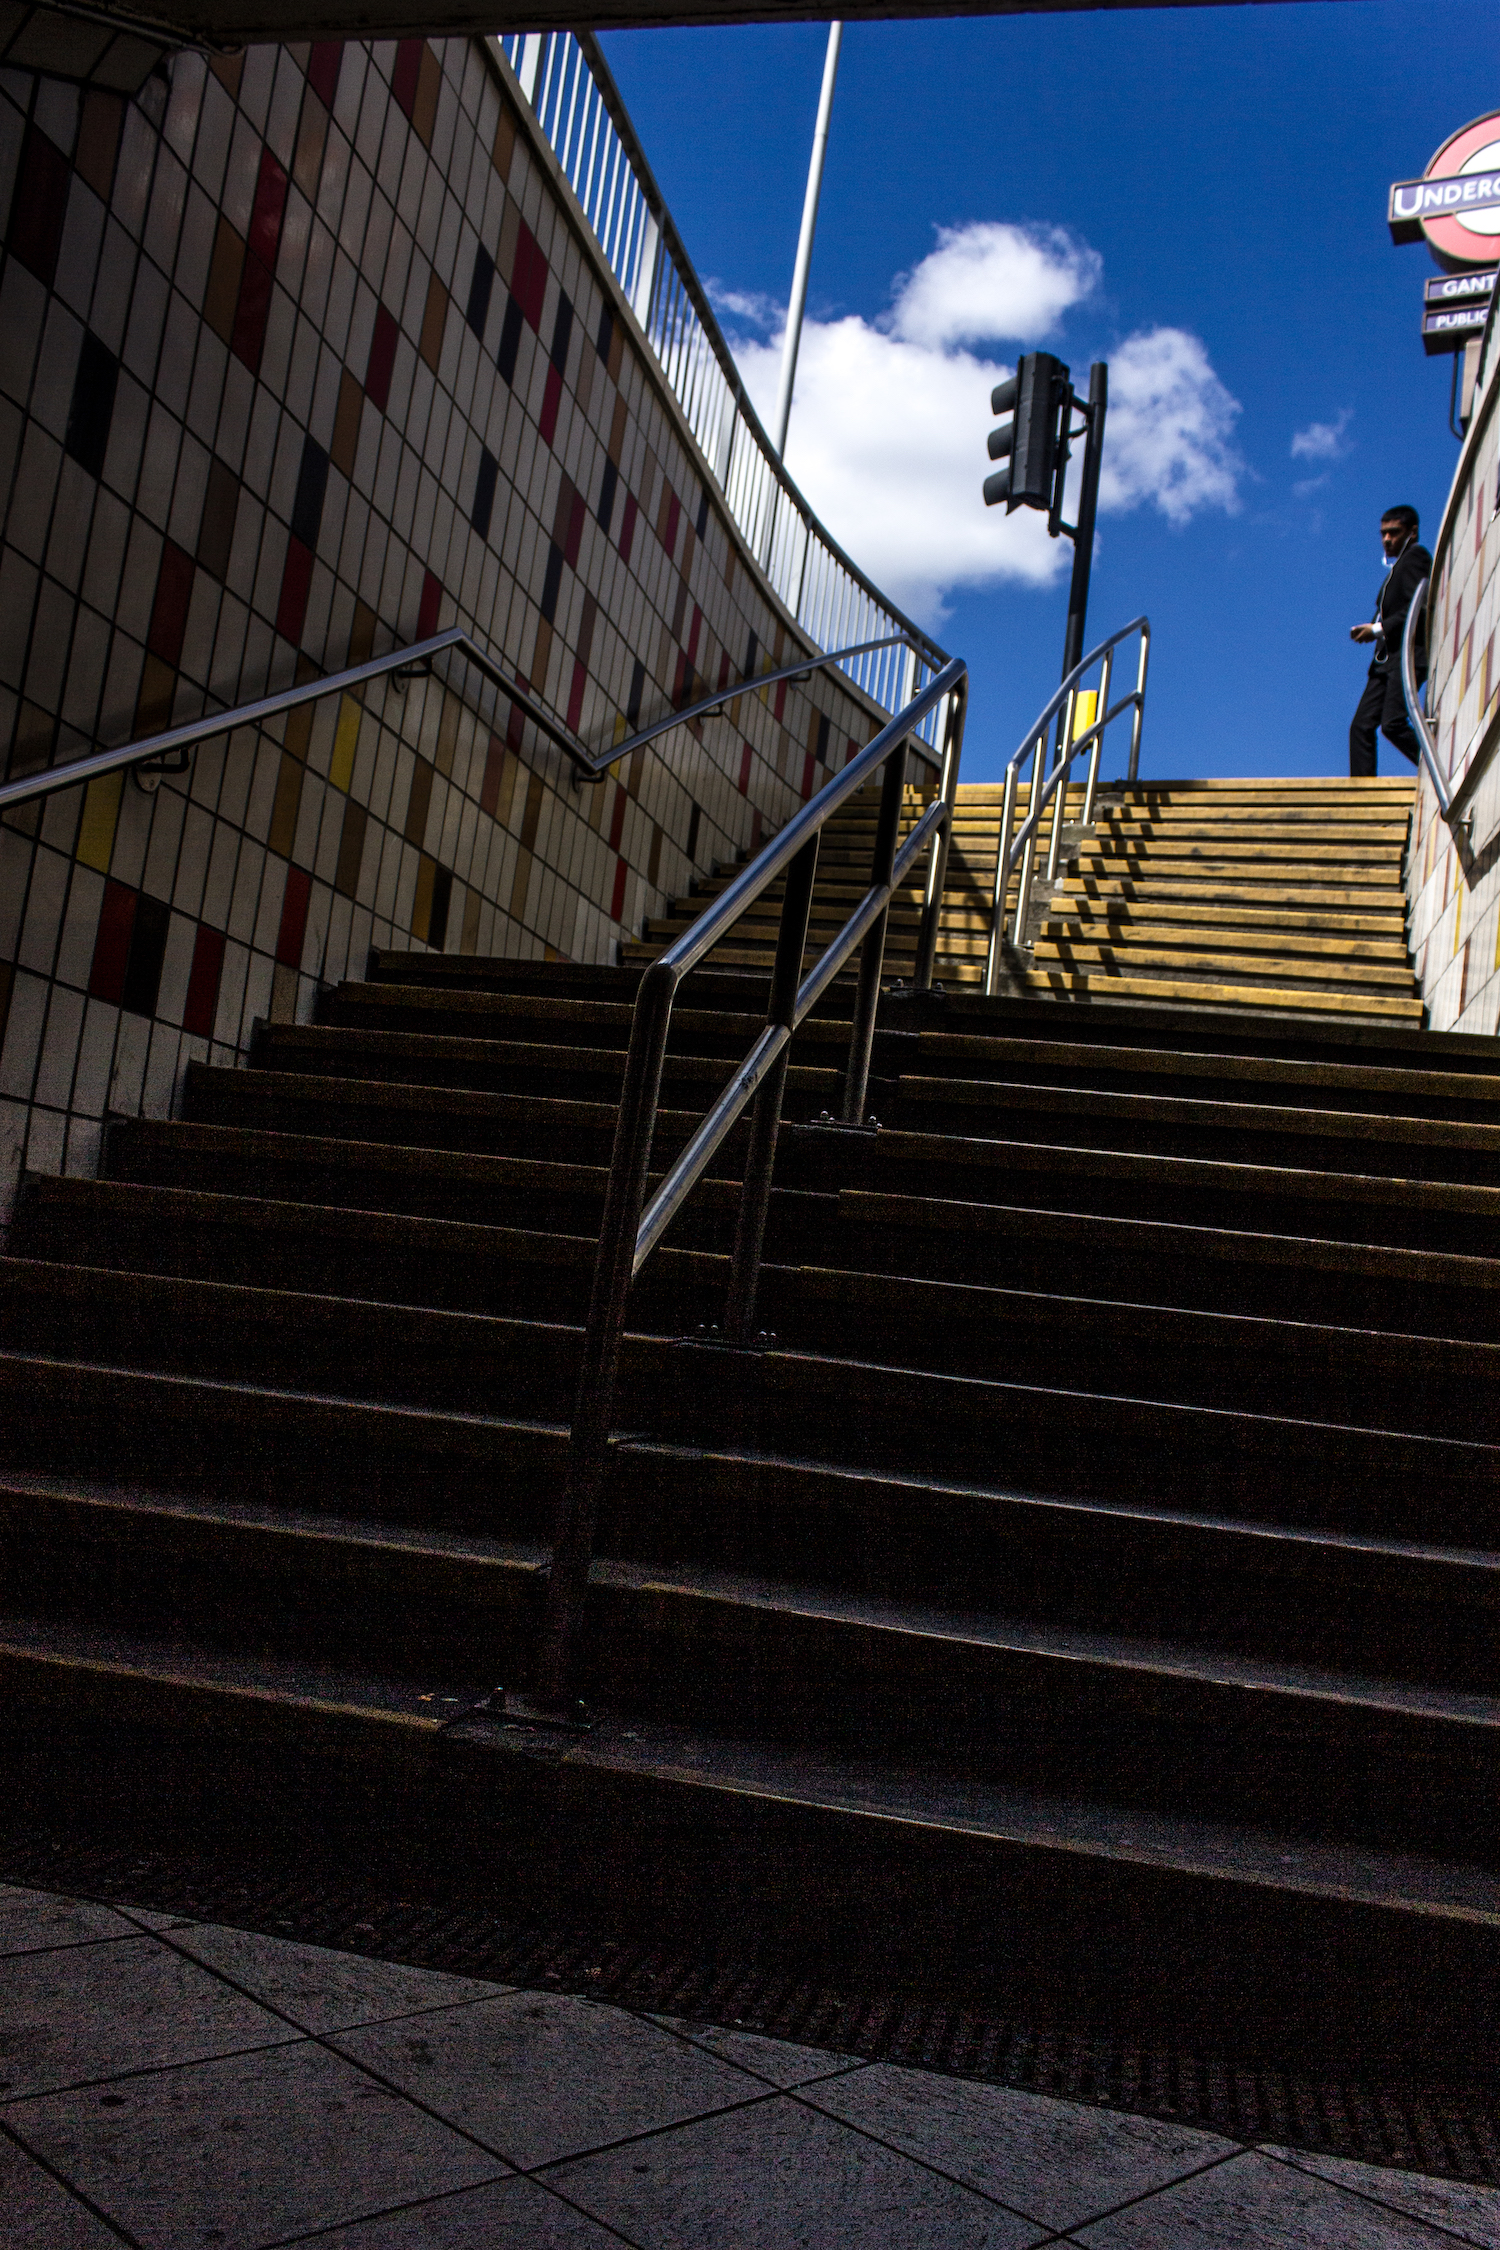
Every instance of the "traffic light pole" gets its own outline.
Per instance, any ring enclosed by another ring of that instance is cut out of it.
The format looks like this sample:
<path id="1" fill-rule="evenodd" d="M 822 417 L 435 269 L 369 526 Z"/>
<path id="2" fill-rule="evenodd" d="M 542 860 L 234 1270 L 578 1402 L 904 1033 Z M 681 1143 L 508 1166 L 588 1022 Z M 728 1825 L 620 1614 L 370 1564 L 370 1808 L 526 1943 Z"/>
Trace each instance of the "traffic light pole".
<path id="1" fill-rule="evenodd" d="M 1085 646 L 1085 630 L 1103 439 L 1107 405 L 1107 364 L 1099 361 L 1091 366 L 1085 442 L 1074 541 L 1075 556 L 1072 574 L 1062 670 L 1064 679 L 1082 657 Z"/>

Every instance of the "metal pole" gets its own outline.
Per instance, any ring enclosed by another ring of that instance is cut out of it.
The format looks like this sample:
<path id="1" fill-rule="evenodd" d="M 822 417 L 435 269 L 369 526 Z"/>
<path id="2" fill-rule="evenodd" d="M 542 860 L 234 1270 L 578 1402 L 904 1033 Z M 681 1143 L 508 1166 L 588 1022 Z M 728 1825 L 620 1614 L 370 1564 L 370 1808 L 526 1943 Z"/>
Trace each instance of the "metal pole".
<path id="1" fill-rule="evenodd" d="M 1001 825 L 995 874 L 991 921 L 984 986 L 986 996 L 994 996 L 997 989 L 1004 930 L 1005 900 L 1008 887 L 1009 856 L 1014 829 L 1018 782 L 1018 759 L 1013 759 L 1006 768 Z"/>
<path id="2" fill-rule="evenodd" d="M 824 69 L 790 299 L 773 440 L 778 457 L 784 457 L 804 311 L 842 33 L 842 22 L 834 21 L 829 27 Z"/>
<path id="3" fill-rule="evenodd" d="M 1084 450 L 1074 545 L 1075 550 L 1062 670 L 1063 678 L 1081 661 L 1085 646 L 1085 629 L 1107 399 L 1108 371 L 1106 362 L 1091 365 L 1089 389 L 1089 418 Z"/>
<path id="4" fill-rule="evenodd" d="M 1103 744 L 1103 722 L 1108 711 L 1113 659 L 1112 648 L 1104 656 L 1095 722 L 1098 728 L 1090 751 L 1081 821 L 1081 825 L 1086 828 L 1092 825 L 1099 767 Z"/>
<path id="5" fill-rule="evenodd" d="M 1037 736 L 1028 801 L 1027 821 L 1035 820 L 1032 836 L 1022 851 L 1019 868 L 1016 904 L 1011 941 L 1018 949 L 1023 946 L 1035 863 L 1040 848 L 1041 814 L 1037 809 L 1040 805 L 1047 740 L 1045 730 Z"/>
<path id="6" fill-rule="evenodd" d="M 543 1706 L 562 1708 L 572 1693 L 576 1642 L 586 1599 L 597 1517 L 607 1468 L 608 1444 L 620 1349 L 659 1096 L 661 1076 L 677 976 L 674 970 L 655 977 L 656 963 L 643 976 L 636 1003 L 636 1018 L 645 1024 L 644 1037 L 632 1041 L 622 1093 L 582 1352 L 567 1476 L 558 1511 L 536 1676 L 536 1697 Z"/>
<path id="7" fill-rule="evenodd" d="M 863 1119 L 889 914 L 889 900 L 864 939 L 842 1109 L 844 1124 L 860 1124 Z M 903 805 L 908 749 L 904 740 L 888 759 L 885 768 L 870 882 L 871 889 L 890 884 Z"/>
<path id="8" fill-rule="evenodd" d="M 1149 656 L 1150 636 L 1149 624 L 1142 623 L 1136 698 L 1133 715 L 1127 779 L 1132 786 L 1137 780 Z"/>
<path id="9" fill-rule="evenodd" d="M 770 1067 L 755 1099 L 739 1209 L 726 1317 L 726 1337 L 731 1344 L 744 1346 L 752 1335 L 765 1228 L 785 1085 L 790 1059 L 790 1035 Z M 819 829 L 797 855 L 787 873 L 772 981 L 767 1022 L 794 1031 L 821 833 Z"/>
<path id="10" fill-rule="evenodd" d="M 921 992 L 931 989 L 956 802 L 957 777 L 960 765 L 967 699 L 967 681 L 959 683 L 949 701 L 942 775 L 938 792 L 948 811 L 948 819 L 930 854 L 926 891 L 913 972 L 913 986 Z"/>

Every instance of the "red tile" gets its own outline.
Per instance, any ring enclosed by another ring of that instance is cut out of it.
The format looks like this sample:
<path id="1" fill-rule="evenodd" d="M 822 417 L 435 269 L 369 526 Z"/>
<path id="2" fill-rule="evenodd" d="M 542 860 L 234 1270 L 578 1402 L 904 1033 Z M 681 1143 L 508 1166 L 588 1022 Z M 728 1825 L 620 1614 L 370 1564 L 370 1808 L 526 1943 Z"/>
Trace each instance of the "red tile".
<path id="1" fill-rule="evenodd" d="M 392 90 L 395 99 L 409 120 L 413 114 L 420 77 L 423 43 L 422 37 L 404 39 L 398 46 L 392 80 Z"/>
<path id="2" fill-rule="evenodd" d="M 743 795 L 747 794 L 752 760 L 752 747 L 747 739 L 743 744 L 738 786 L 739 792 Z"/>
<path id="3" fill-rule="evenodd" d="M 313 555 L 301 541 L 294 536 L 289 539 L 276 623 L 277 633 L 294 644 L 300 644 L 308 602 Z"/>
<path id="4" fill-rule="evenodd" d="M 225 934 L 200 924 L 196 937 L 183 1018 L 184 1032 L 208 1039 L 213 1035 L 225 948 Z"/>
<path id="5" fill-rule="evenodd" d="M 687 646 L 688 661 L 690 665 L 696 665 L 699 644 L 703 620 L 701 607 L 695 603 Z"/>
<path id="6" fill-rule="evenodd" d="M 788 681 L 782 680 L 777 687 L 774 701 L 773 714 L 776 722 L 780 723 L 783 717 L 787 692 Z"/>
<path id="7" fill-rule="evenodd" d="M 630 560 L 634 529 L 638 511 L 634 494 L 627 493 L 626 503 L 623 513 L 619 544 L 619 550 L 624 561 L 628 564 Z"/>
<path id="8" fill-rule="evenodd" d="M 293 866 L 288 869 L 286 887 L 276 949 L 277 964 L 299 968 L 310 898 L 311 877 L 309 871 Z"/>
<path id="9" fill-rule="evenodd" d="M 368 358 L 365 382 L 366 394 L 381 412 L 385 411 L 388 401 L 399 330 L 395 319 L 382 304 L 377 310 Z"/>
<path id="10" fill-rule="evenodd" d="M 429 570 L 425 575 L 418 617 L 416 636 L 418 640 L 429 638 L 437 632 L 439 611 L 443 591 L 441 582 L 435 574 Z"/>
<path id="11" fill-rule="evenodd" d="M 681 511 L 679 501 L 674 491 L 671 497 L 668 512 L 664 546 L 669 559 L 674 556 Z"/>
<path id="12" fill-rule="evenodd" d="M 549 365 L 545 384 L 544 397 L 539 426 L 543 440 L 549 447 L 553 444 L 562 392 L 562 377 L 556 365 Z"/>
<path id="13" fill-rule="evenodd" d="M 231 350 L 253 373 L 258 371 L 269 313 L 272 291 L 272 275 L 270 269 L 257 258 L 247 254 L 243 265 L 236 313 L 231 339 Z"/>
<path id="14" fill-rule="evenodd" d="M 801 793 L 804 801 L 810 798 L 813 792 L 815 759 L 812 750 L 805 754 Z"/>
<path id="15" fill-rule="evenodd" d="M 539 333 L 544 303 L 548 271 L 547 261 L 529 227 L 520 221 L 510 283 L 511 292 L 530 326 Z"/>
<path id="16" fill-rule="evenodd" d="M 628 870 L 625 860 L 621 856 L 617 861 L 612 897 L 610 919 L 616 923 L 621 921 L 624 907 L 625 893 Z"/>
<path id="17" fill-rule="evenodd" d="M 331 110 L 335 100 L 344 44 L 338 41 L 314 42 L 309 58 L 307 74 L 309 85 L 327 109 Z"/>
<path id="18" fill-rule="evenodd" d="M 729 657 L 726 649 L 721 655 L 721 660 L 719 670 L 718 686 L 721 690 L 727 687 L 729 680 Z"/>
<path id="19" fill-rule="evenodd" d="M 136 892 L 110 879 L 105 885 L 88 988 L 90 996 L 118 1006 L 123 994 L 130 943 L 133 932 L 137 900 Z"/>
<path id="20" fill-rule="evenodd" d="M 248 251 L 270 271 L 274 272 L 285 208 L 287 189 L 287 174 L 268 149 L 263 149 L 247 238 Z"/>
<path id="21" fill-rule="evenodd" d="M 147 642 L 149 650 L 175 671 L 180 662 L 195 566 L 192 558 L 173 542 L 167 539 L 163 547 Z"/>
<path id="22" fill-rule="evenodd" d="M 572 682 L 567 713 L 567 723 L 570 730 L 576 734 L 580 725 L 587 674 L 585 663 L 581 657 L 575 659 Z"/>

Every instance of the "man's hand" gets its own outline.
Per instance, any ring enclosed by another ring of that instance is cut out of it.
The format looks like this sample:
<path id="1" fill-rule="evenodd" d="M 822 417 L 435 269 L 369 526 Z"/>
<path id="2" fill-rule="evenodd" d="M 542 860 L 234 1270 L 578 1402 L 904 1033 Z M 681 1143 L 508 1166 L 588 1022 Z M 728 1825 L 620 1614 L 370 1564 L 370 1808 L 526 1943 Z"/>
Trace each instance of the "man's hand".
<path id="1" fill-rule="evenodd" d="M 1371 623 L 1360 623 L 1350 629 L 1350 637 L 1352 641 L 1361 643 L 1374 641 L 1378 636 L 1378 631 L 1375 625 Z"/>

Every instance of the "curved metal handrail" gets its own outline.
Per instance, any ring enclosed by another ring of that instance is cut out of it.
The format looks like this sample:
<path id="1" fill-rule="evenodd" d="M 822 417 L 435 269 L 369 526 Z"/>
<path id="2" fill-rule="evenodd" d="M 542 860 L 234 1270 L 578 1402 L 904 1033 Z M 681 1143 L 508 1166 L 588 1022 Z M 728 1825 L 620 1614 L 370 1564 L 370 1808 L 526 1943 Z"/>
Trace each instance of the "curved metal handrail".
<path id="1" fill-rule="evenodd" d="M 202 743 L 245 726 L 259 726 L 302 705 L 356 688 L 387 673 L 407 676 L 430 671 L 435 658 L 455 649 L 569 760 L 579 784 L 601 780 L 612 765 L 674 728 L 712 713 L 740 694 L 756 693 L 783 680 L 799 679 L 871 647 L 902 644 L 904 636 L 799 658 L 794 663 L 726 686 L 691 706 L 666 715 L 605 750 L 590 753 L 459 627 L 455 627 L 364 662 L 128 743 L 0 784 L 0 810 L 124 769 L 161 765 L 166 758 L 181 757 L 183 771 L 188 753 Z M 914 747 L 931 766 L 940 765 L 939 752 L 917 739 Z"/>
<path id="2" fill-rule="evenodd" d="M 1100 642 L 1073 667 L 1030 728 L 1007 767 L 991 909 L 991 926 L 984 985 L 986 995 L 993 996 L 998 988 L 1004 944 L 1004 903 L 1012 871 L 1021 868 L 1012 927 L 1012 944 L 1023 945 L 1042 817 L 1050 800 L 1061 786 L 1048 849 L 1047 880 L 1056 879 L 1067 781 L 1072 762 L 1088 745 L 1089 757 L 1083 812 L 1084 826 L 1091 821 L 1104 733 L 1126 709 L 1133 712 L 1127 780 L 1137 779 L 1150 649 L 1150 620 L 1142 614 Z M 1136 686 L 1111 708 L 1108 699 L 1114 648 L 1138 632 L 1141 643 Z M 1074 717 L 1080 681 L 1097 663 L 1103 666 L 1097 699 L 1102 713 L 1075 736 Z M 1020 764 L 1030 751 L 1034 756 L 1027 817 L 1013 838 Z M 1045 779 L 1041 772 L 1052 722 L 1059 716 L 1057 758 Z"/>
<path id="3" fill-rule="evenodd" d="M 629 1287 L 735 1123 L 754 1102 L 730 1276 L 724 1340 L 743 1347 L 751 1342 L 762 1249 L 791 1040 L 799 1024 L 860 945 L 862 949 L 842 1102 L 843 1124 L 857 1127 L 863 1119 L 891 896 L 923 852 L 934 852 L 912 978 L 916 989 L 930 988 L 961 751 L 967 692 L 967 664 L 954 658 L 790 822 L 642 976 L 635 1003 L 582 1351 L 567 1481 L 559 1508 L 537 1674 L 538 1708 L 555 1716 L 566 1710 L 605 1473 Z M 765 1026 L 644 1209 L 666 1046 L 677 987 L 783 873 L 786 877 Z M 831 816 L 882 767 L 883 783 L 869 887 L 843 927 L 804 976 L 803 965 L 821 832 Z M 909 743 L 916 728 L 946 700 L 941 778 L 936 798 L 908 837 L 898 845 Z"/>
<path id="4" fill-rule="evenodd" d="M 1452 821 L 1453 804 L 1446 780 L 1439 767 L 1436 742 L 1420 700 L 1420 689 L 1415 677 L 1415 636 L 1425 608 L 1430 579 L 1422 578 L 1414 591 L 1407 611 L 1401 646 L 1401 679 L 1407 712 L 1418 737 L 1422 760 L 1434 789 L 1442 818 Z"/>

